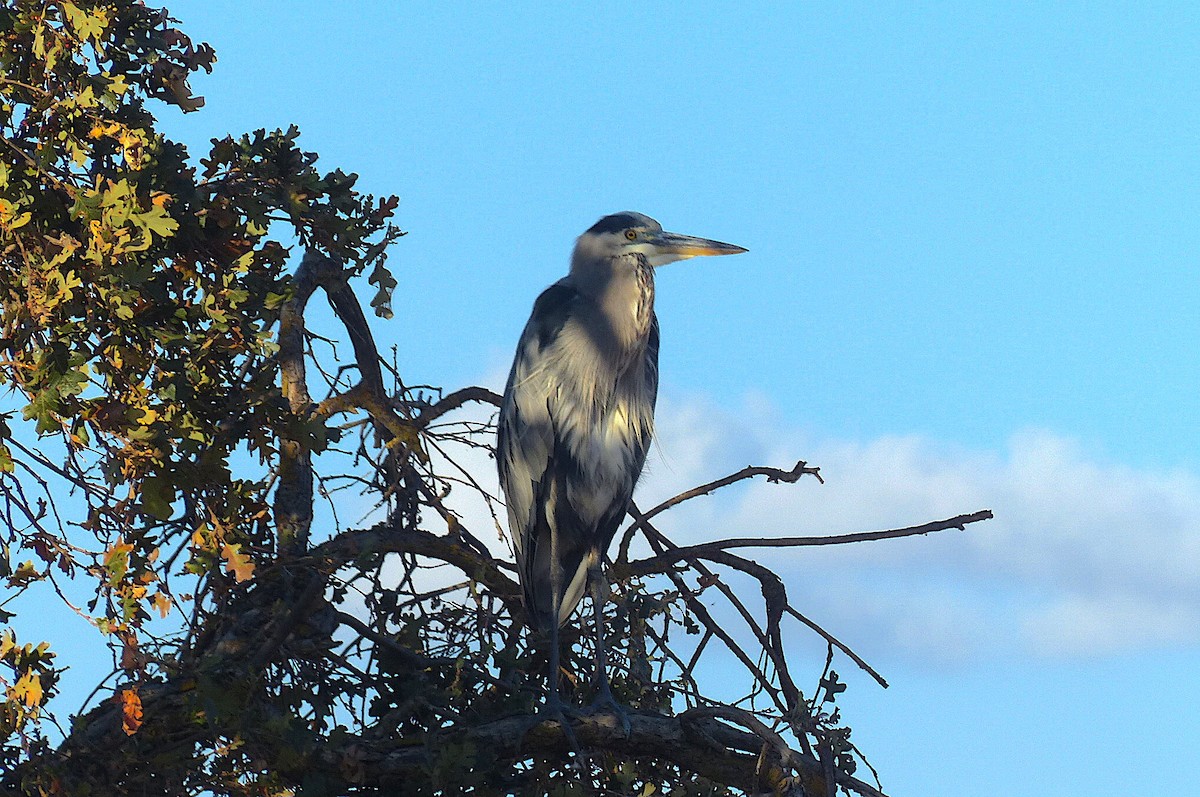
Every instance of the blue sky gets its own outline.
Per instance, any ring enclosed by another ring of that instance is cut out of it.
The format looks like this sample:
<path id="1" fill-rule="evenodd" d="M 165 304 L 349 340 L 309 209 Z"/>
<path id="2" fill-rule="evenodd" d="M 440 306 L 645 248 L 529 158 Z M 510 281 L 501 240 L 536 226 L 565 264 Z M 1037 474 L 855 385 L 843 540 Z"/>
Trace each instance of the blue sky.
<path id="1" fill-rule="evenodd" d="M 658 310 L 663 330 L 661 444 L 641 493 L 649 500 L 746 464 L 805 459 L 822 466 L 829 484 L 746 488 L 677 515 L 674 530 L 681 538 L 885 528 L 990 507 L 998 520 L 969 532 L 845 551 L 770 555 L 811 614 L 867 656 L 894 684 L 883 692 L 844 663 L 846 716 L 893 796 L 1008 794 L 1017 778 L 1047 795 L 1184 792 L 1200 729 L 1200 453 L 1199 349 L 1200 11 L 1168 5 L 870 4 L 552 4 L 244 3 L 190 0 L 169 5 L 188 33 L 217 47 L 217 72 L 194 83 L 209 104 L 186 119 L 164 112 L 165 128 L 200 154 L 208 137 L 296 123 L 325 166 L 359 172 L 368 191 L 400 194 L 403 238 L 391 259 L 400 281 L 394 321 L 376 324 L 377 335 L 396 343 L 407 379 L 454 387 L 482 381 L 499 388 L 517 335 L 539 290 L 563 274 L 574 237 L 606 212 L 639 209 L 672 229 L 744 245 L 749 255 L 676 264 L 658 273 Z"/>
<path id="2" fill-rule="evenodd" d="M 1176 430 L 1200 427 L 1197 403 L 1178 400 L 1196 381 L 1200 357 L 1188 343 L 1197 320 L 1197 280 L 1185 264 L 1196 248 L 1198 158 L 1190 134 L 1200 122 L 1196 16 L 1166 9 L 1122 13 L 1082 8 L 912 11 L 904 5 L 756 10 L 699 3 L 600 9 L 510 3 L 503 13 L 450 3 L 435 8 L 363 3 L 339 13 L 311 3 L 266 4 L 252 21 L 233 2 L 175 3 L 188 29 L 216 44 L 220 60 L 216 75 L 196 82 L 210 106 L 181 125 L 200 143 L 213 131 L 297 123 L 328 164 L 358 171 L 369 188 L 402 195 L 401 219 L 413 235 L 395 254 L 418 303 L 401 309 L 397 337 L 443 325 L 430 357 L 438 381 L 470 381 L 489 357 L 501 361 L 534 293 L 559 273 L 573 237 L 602 213 L 634 206 L 676 228 L 738 241 L 755 252 L 749 259 L 684 264 L 661 276 L 668 387 L 729 398 L 750 389 L 765 391 L 789 418 L 843 436 L 916 431 L 944 439 L 999 445 L 1014 428 L 1037 424 L 1078 437 L 1120 460 L 1155 465 L 1198 464 L 1192 442 Z M 450 281 L 459 289 L 442 306 L 430 307 L 428 290 Z"/>

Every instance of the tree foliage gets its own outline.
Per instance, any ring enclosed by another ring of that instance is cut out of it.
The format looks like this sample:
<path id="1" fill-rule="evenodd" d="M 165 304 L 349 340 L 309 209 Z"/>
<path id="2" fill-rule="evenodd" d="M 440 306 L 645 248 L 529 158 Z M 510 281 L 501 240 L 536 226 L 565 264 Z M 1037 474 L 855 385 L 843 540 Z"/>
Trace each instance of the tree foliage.
<path id="1" fill-rule="evenodd" d="M 0 378 L 14 400 L 0 421 L 0 578 L 5 583 L 0 620 L 56 600 L 95 627 L 95 645 L 111 648 L 114 666 L 87 709 L 64 726 L 51 710 L 63 671 L 49 642 L 0 631 L 0 789 L 16 794 L 612 793 L 616 794 L 879 793 L 855 775 L 860 760 L 836 707 L 835 651 L 867 666 L 789 604 L 783 583 L 769 570 L 731 550 L 782 541 L 747 540 L 678 549 L 654 524 L 661 510 L 746 477 L 792 482 L 816 469 L 750 469 L 634 515 L 612 565 L 616 595 L 605 620 L 616 643 L 614 688 L 634 710 L 628 734 L 612 716 L 581 716 L 571 730 L 532 718 L 544 687 L 545 643 L 527 636 L 512 565 L 481 542 L 445 502 L 450 491 L 475 492 L 488 507 L 496 502 L 456 458 L 492 446 L 488 423 L 462 419 L 463 404 L 496 402 L 487 390 L 412 389 L 381 357 L 353 284 L 366 276 L 376 314 L 387 319 L 395 281 L 385 265 L 388 249 L 402 234 L 391 220 L 398 200 L 362 194 L 352 173 L 321 172 L 293 129 L 217 139 L 199 162 L 157 130 L 148 104 L 200 110 L 187 79 L 216 61 L 210 46 L 194 44 L 165 13 L 131 0 L 11 0 L 0 6 Z M 827 640 L 829 655 L 806 694 L 791 676 L 784 648 L 784 622 L 809 625 Z M 743 670 L 746 698 L 726 704 L 706 696 L 701 670 L 719 646 Z M 325 295 L 350 351 L 308 331 L 309 299 Z M 335 508 L 350 493 L 364 493 L 377 508 L 367 528 L 343 527 Z M 587 622 L 567 634 L 566 672 L 589 673 Z M 979 520 L 986 512 L 886 534 L 926 533 Z M 727 573 L 758 586 L 757 603 L 738 596 Z M 563 687 L 579 701 L 587 697 L 587 678 L 571 676 Z"/>

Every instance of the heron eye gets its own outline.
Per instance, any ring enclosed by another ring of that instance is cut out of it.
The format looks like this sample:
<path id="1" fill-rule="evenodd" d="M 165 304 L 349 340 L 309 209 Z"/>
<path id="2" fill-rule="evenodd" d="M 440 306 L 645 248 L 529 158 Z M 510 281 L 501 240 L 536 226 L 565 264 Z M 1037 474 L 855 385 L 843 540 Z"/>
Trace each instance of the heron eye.
<path id="1" fill-rule="evenodd" d="M 628 230 L 624 233 L 626 238 L 631 241 L 636 240 L 639 234 L 634 230 Z"/>

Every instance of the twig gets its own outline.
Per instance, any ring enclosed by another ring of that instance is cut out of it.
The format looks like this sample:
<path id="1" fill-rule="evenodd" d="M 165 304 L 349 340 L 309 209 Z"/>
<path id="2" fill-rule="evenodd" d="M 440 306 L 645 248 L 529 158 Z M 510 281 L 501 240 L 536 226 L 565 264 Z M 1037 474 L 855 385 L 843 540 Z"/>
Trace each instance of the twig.
<path id="1" fill-rule="evenodd" d="M 787 613 L 807 626 L 822 637 L 831 645 L 836 647 L 844 653 L 862 669 L 870 675 L 884 688 L 888 688 L 889 684 L 882 676 L 850 648 L 822 627 L 789 605 L 784 609 Z"/>
<path id="2" fill-rule="evenodd" d="M 756 666 L 753 660 L 721 625 L 717 623 L 710 613 L 684 581 L 680 574 L 672 570 L 666 573 L 674 583 L 690 609 L 700 620 L 706 628 L 711 630 L 741 662 L 748 672 L 752 674 L 781 712 L 786 712 L 788 707 L 786 701 L 780 699 L 779 692 L 764 673 Z M 656 550 L 665 551 L 669 542 L 664 538 L 649 535 L 648 540 Z"/>

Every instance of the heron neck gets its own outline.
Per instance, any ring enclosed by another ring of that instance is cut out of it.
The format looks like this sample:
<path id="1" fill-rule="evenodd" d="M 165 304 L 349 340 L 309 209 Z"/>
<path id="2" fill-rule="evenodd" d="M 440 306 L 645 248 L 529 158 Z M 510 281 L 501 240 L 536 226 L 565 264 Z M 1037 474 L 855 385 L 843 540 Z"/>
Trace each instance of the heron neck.
<path id="1" fill-rule="evenodd" d="M 611 331 L 618 345 L 625 350 L 640 348 L 647 340 L 653 317 L 654 289 L 654 269 L 642 254 L 631 254 L 607 259 L 606 262 L 574 263 L 571 275 L 577 289 L 587 298 Z"/>

